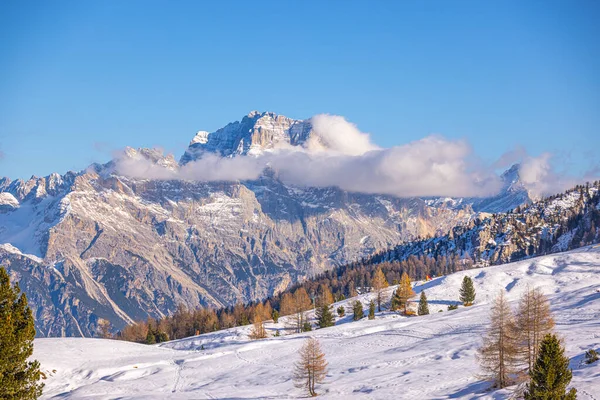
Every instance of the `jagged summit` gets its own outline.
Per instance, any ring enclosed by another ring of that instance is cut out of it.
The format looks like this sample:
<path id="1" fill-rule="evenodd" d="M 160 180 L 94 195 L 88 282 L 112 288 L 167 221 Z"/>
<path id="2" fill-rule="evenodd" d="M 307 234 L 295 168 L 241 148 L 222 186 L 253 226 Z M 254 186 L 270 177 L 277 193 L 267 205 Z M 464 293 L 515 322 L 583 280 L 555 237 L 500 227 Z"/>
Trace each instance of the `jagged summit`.
<path id="1" fill-rule="evenodd" d="M 233 122 L 214 132 L 198 131 L 180 161 L 182 165 L 197 159 L 204 153 L 212 153 L 227 157 L 239 155 L 258 155 L 262 153 L 279 147 L 303 145 L 309 137 L 312 129 L 310 120 L 297 120 L 271 112 L 264 112 L 252 111 L 240 121 Z"/>

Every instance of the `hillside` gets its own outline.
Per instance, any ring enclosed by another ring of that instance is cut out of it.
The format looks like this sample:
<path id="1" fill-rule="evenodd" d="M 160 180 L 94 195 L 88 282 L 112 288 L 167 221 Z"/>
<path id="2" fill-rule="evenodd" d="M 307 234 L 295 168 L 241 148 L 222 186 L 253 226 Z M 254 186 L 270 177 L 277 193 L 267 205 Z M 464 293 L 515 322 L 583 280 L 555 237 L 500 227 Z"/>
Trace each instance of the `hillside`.
<path id="1" fill-rule="evenodd" d="M 311 333 L 321 341 L 329 363 L 327 382 L 320 390 L 324 398 L 362 398 L 385 399 L 399 397 L 411 399 L 506 399 L 510 391 L 487 392 L 488 384 L 477 379 L 478 368 L 474 355 L 487 324 L 490 302 L 499 290 L 505 290 L 513 305 L 527 286 L 542 288 L 549 298 L 559 333 L 565 338 L 566 354 L 570 357 L 573 374 L 572 386 L 578 388 L 578 399 L 597 399 L 600 392 L 600 364 L 586 365 L 582 363 L 584 350 L 600 347 L 600 247 L 596 246 L 504 265 L 463 271 L 427 282 L 416 282 L 415 291 L 426 290 L 432 315 L 407 318 L 388 312 L 379 313 L 376 319 L 351 322 L 348 316 L 333 327 Z M 48 374 L 44 398 L 86 398 L 161 399 L 166 397 L 186 399 L 217 398 L 301 398 L 303 393 L 293 387 L 290 372 L 305 333 L 253 341 L 247 339 L 248 327 L 241 327 L 152 346 L 98 339 L 35 339 L 35 354 Z M 477 292 L 476 305 L 447 312 L 446 306 L 456 301 L 460 284 L 464 275 L 473 277 Z M 282 328 L 284 323 L 281 319 L 278 325 L 268 324 L 269 333 Z M 358 297 L 366 304 L 371 294 Z M 353 299 L 339 303 L 346 305 Z"/>

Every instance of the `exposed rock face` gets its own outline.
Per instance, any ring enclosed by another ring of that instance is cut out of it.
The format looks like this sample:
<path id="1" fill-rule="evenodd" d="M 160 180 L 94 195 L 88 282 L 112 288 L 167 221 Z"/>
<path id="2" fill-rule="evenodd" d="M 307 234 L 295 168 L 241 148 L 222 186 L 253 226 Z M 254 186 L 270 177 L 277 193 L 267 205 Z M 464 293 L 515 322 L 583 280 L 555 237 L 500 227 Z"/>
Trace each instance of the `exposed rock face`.
<path id="1" fill-rule="evenodd" d="M 30 297 L 40 335 L 93 335 L 99 318 L 109 319 L 117 329 L 130 321 L 170 314 L 180 302 L 190 307 L 226 305 L 265 297 L 302 278 L 422 236 L 446 233 L 453 226 L 466 223 L 475 217 L 470 202 L 461 199 L 429 200 L 349 193 L 336 188 L 305 188 L 286 186 L 268 173 L 256 181 L 214 183 L 135 179 L 111 174 L 110 163 L 105 166 L 94 166 L 85 172 L 13 181 L 0 179 L 0 264 L 7 266 Z M 198 132 L 180 162 L 188 163 L 204 151 L 224 156 L 250 155 L 279 146 L 303 145 L 310 136 L 310 122 L 293 120 L 273 113 L 254 113 L 213 133 Z M 126 149 L 129 157 L 142 156 L 167 168 L 178 168 L 176 160 L 149 149 Z"/>
<path id="2" fill-rule="evenodd" d="M 309 120 L 296 120 L 269 112 L 261 113 L 253 111 L 238 122 L 231 123 L 224 127 L 212 133 L 204 131 L 199 131 L 190 143 L 189 147 L 180 160 L 181 164 L 197 159 L 203 152 L 215 153 L 225 157 L 229 157 L 237 155 L 256 155 L 275 148 L 288 145 L 295 146 L 302 146 L 306 142 L 310 135 L 312 127 Z"/>

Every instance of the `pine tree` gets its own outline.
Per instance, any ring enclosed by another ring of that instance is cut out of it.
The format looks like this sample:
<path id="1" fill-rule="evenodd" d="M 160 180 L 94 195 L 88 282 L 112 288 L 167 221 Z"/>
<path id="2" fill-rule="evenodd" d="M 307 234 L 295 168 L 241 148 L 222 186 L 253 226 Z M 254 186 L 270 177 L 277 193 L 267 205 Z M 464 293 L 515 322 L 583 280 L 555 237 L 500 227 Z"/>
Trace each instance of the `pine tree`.
<path id="1" fill-rule="evenodd" d="M 324 328 L 334 326 L 335 322 L 333 314 L 331 310 L 331 306 L 327 304 L 322 304 L 316 311 L 317 323 L 320 328 Z"/>
<path id="2" fill-rule="evenodd" d="M 372 299 L 369 304 L 369 311 L 368 318 L 369 320 L 373 320 L 375 317 L 375 303 Z"/>
<path id="3" fill-rule="evenodd" d="M 475 294 L 475 289 L 471 277 L 465 276 L 462 283 L 459 294 L 460 294 L 460 300 L 464 306 L 470 306 L 474 303 L 476 292 Z"/>
<path id="4" fill-rule="evenodd" d="M 478 356 L 481 366 L 487 377 L 494 381 L 494 387 L 502 388 L 511 385 L 510 376 L 516 372 L 516 368 L 518 357 L 517 335 L 515 331 L 514 318 L 511 310 L 503 291 L 499 295 L 495 300 L 491 310 L 491 323 L 486 336 L 483 341 L 483 345 L 478 351 Z"/>
<path id="5" fill-rule="evenodd" d="M 516 326 L 519 337 L 520 357 L 527 370 L 531 371 L 536 360 L 540 343 L 547 333 L 551 333 L 554 326 L 554 322 L 547 299 L 539 289 L 528 289 L 521 297 L 516 315 Z"/>
<path id="6" fill-rule="evenodd" d="M 541 342 L 538 356 L 531 372 L 531 381 L 527 386 L 524 396 L 525 400 L 535 400 L 539 399 L 548 400 L 572 400 L 576 399 L 576 389 L 573 388 L 567 392 L 567 387 L 572 379 L 572 373 L 569 367 L 569 358 L 564 355 L 564 350 L 557 336 L 553 334 L 547 334 Z"/>
<path id="7" fill-rule="evenodd" d="M 408 307 L 408 302 L 411 298 L 415 296 L 415 292 L 412 289 L 412 285 L 408 275 L 405 271 L 401 277 L 400 283 L 395 292 L 392 299 L 392 310 L 395 310 L 399 308 L 403 308 L 406 315 Z"/>
<path id="8" fill-rule="evenodd" d="M 361 302 L 357 300 L 353 303 L 353 321 L 357 321 L 363 318 L 364 316 L 363 307 Z"/>
<path id="9" fill-rule="evenodd" d="M 278 323 L 279 316 L 279 312 L 277 310 L 273 310 L 272 315 L 273 322 L 276 324 Z"/>
<path id="10" fill-rule="evenodd" d="M 345 316 L 345 308 L 343 306 L 339 306 L 337 309 L 337 313 L 340 318 Z"/>
<path id="11" fill-rule="evenodd" d="M 427 298 L 424 291 L 422 291 L 421 294 L 419 303 L 418 308 L 418 315 L 428 315 L 429 313 Z"/>
<path id="12" fill-rule="evenodd" d="M 299 352 L 300 359 L 295 365 L 293 378 L 295 382 L 296 387 L 306 389 L 309 395 L 313 397 L 317 396 L 315 389 L 316 384 L 323 384 L 327 371 L 327 364 L 325 356 L 320 347 L 318 340 L 312 337 L 308 337 Z"/>
<path id="13" fill-rule="evenodd" d="M 378 268 L 375 273 L 371 284 L 373 288 L 377 295 L 377 301 L 378 311 L 381 312 L 381 305 L 383 298 L 383 290 L 389 286 L 388 282 L 381 268 Z"/>
<path id="14" fill-rule="evenodd" d="M 145 343 L 149 345 L 156 344 L 156 339 L 155 334 L 151 326 L 149 324 L 145 342 Z"/>
<path id="15" fill-rule="evenodd" d="M 43 384 L 39 382 L 41 375 L 39 370 L 40 366 L 38 361 L 27 361 L 33 353 L 33 342 L 35 335 L 34 319 L 25 294 L 21 293 L 18 283 L 11 287 L 9 275 L 5 269 L 0 266 L 0 398 L 10 400 L 26 400 L 37 399 L 42 393 Z"/>

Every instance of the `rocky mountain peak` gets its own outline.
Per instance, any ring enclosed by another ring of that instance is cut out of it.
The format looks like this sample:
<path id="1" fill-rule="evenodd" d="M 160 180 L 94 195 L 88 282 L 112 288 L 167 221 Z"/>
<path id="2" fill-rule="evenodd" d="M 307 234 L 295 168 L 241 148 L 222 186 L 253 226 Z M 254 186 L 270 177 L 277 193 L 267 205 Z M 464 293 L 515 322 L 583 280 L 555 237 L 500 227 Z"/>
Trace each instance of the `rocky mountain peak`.
<path id="1" fill-rule="evenodd" d="M 266 151 L 271 151 L 279 147 L 294 146 L 301 146 L 306 142 L 310 135 L 312 128 L 309 120 L 297 120 L 271 112 L 264 112 L 252 111 L 239 121 L 233 122 L 214 132 L 198 131 L 190 143 L 188 148 L 180 160 L 182 165 L 199 158 L 205 153 L 213 153 L 225 157 L 232 157 L 242 155 L 256 156 Z"/>

